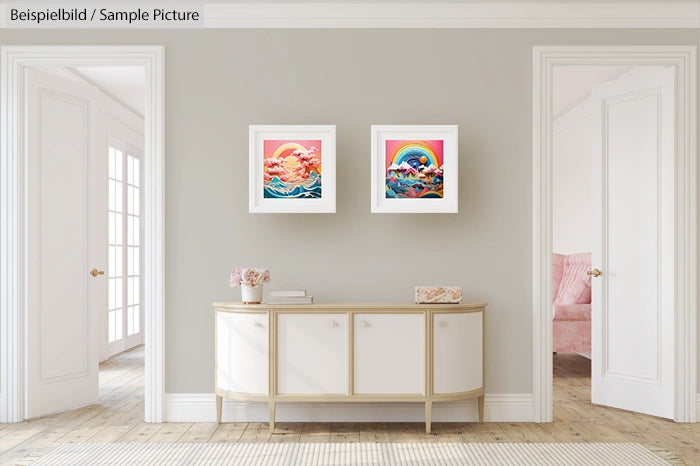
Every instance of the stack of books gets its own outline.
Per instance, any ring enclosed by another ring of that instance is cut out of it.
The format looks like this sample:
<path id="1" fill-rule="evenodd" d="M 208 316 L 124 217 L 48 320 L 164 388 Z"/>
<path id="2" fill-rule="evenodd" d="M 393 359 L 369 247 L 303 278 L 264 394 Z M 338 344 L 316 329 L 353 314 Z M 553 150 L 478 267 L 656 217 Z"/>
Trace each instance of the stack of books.
<path id="1" fill-rule="evenodd" d="M 264 303 L 269 304 L 313 304 L 313 296 L 307 296 L 307 290 L 270 290 L 269 295 L 264 299 Z"/>

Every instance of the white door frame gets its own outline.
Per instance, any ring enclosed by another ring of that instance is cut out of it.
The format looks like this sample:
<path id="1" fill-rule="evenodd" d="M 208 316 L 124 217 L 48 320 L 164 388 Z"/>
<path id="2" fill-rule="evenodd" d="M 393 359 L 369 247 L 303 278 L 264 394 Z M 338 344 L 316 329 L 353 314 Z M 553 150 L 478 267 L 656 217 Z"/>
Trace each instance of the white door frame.
<path id="1" fill-rule="evenodd" d="M 24 141 L 24 94 L 27 67 L 67 67 L 113 65 L 144 66 L 146 88 L 144 171 L 145 182 L 144 203 L 145 257 L 144 261 L 145 317 L 145 422 L 163 422 L 164 378 L 164 342 L 163 333 L 164 285 L 164 48 L 160 46 L 1 46 L 0 51 L 0 87 L 1 111 L 0 128 L 0 281 L 0 422 L 19 422 L 25 419 L 25 381 L 27 291 L 26 280 L 27 240 L 26 221 L 26 147 Z"/>
<path id="2" fill-rule="evenodd" d="M 553 65 L 651 65 L 674 66 L 676 70 L 676 158 L 675 241 L 676 247 L 675 322 L 675 381 L 674 420 L 678 422 L 696 422 L 697 346 L 697 193 L 696 46 L 543 46 L 533 48 L 533 349 L 533 422 L 552 422 L 552 269 L 551 265 L 552 243 L 552 183 Z"/>

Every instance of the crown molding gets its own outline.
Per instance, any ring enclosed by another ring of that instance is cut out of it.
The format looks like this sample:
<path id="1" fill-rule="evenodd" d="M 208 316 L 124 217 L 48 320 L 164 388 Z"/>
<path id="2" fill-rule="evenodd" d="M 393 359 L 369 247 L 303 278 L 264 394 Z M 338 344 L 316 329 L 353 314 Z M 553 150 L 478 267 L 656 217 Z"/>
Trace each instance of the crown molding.
<path id="1" fill-rule="evenodd" d="M 557 0 L 553 1 L 464 1 L 440 3 L 416 2 L 291 2 L 285 3 L 263 2 L 218 3 L 204 3 L 204 27 L 209 28 L 700 28 L 700 1 L 566 1 Z"/>

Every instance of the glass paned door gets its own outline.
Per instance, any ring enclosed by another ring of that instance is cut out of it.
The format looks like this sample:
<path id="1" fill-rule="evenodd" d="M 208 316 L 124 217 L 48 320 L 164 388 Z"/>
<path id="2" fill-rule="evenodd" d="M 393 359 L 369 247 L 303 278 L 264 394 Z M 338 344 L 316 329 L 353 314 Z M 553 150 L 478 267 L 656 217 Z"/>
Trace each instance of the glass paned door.
<path id="1" fill-rule="evenodd" d="M 124 183 L 123 152 L 109 146 L 109 156 L 108 201 L 109 205 L 108 216 L 108 228 L 109 244 L 108 248 L 109 260 L 108 325 L 108 338 L 109 344 L 123 338 L 123 284 L 124 280 L 123 259 L 123 229 L 123 189 Z"/>
<path id="2" fill-rule="evenodd" d="M 140 255 L 141 251 L 140 234 L 141 227 L 140 204 L 140 159 L 131 155 L 127 155 L 127 253 L 127 335 L 131 336 L 140 332 L 140 285 L 141 281 L 140 266 Z"/>
<path id="3" fill-rule="evenodd" d="M 126 145 L 115 141 L 108 147 L 109 167 L 108 189 L 109 233 L 109 286 L 107 327 L 109 344 L 114 347 L 109 353 L 119 352 L 140 343 L 142 313 L 141 308 L 141 257 L 142 249 L 141 238 L 142 222 L 140 153 Z"/>

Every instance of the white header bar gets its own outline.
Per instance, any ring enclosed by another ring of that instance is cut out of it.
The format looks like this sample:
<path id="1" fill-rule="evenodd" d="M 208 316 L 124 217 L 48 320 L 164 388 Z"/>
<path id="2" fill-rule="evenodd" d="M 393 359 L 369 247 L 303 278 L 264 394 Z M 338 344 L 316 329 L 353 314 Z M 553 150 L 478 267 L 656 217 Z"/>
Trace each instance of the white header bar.
<path id="1" fill-rule="evenodd" d="M 77 2 L 72 3 L 57 3 L 46 4 L 29 2 L 0 4 L 0 27 L 15 28 L 246 28 L 700 28 L 700 0 L 639 1 L 619 0 L 606 1 L 586 0 L 494 1 L 413 2 L 364 1 L 286 2 L 249 1 L 230 3 L 181 2 L 141 4 L 134 2 Z"/>

